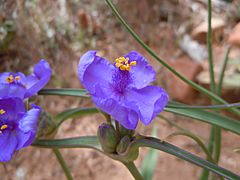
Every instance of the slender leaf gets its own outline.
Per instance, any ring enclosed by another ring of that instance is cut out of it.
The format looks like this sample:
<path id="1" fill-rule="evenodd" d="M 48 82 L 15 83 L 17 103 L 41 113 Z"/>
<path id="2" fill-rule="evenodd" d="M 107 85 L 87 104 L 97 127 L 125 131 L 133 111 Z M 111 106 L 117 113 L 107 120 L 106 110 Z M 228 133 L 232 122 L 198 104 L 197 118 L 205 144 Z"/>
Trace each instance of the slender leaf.
<path id="1" fill-rule="evenodd" d="M 86 115 L 94 114 L 99 112 L 99 110 L 98 109 L 93 107 L 94 108 L 77 108 L 69 109 L 60 113 L 54 117 L 55 122 L 56 120 L 57 126 L 58 126 L 62 124 L 66 119 L 70 118 L 74 118 Z"/>
<path id="2" fill-rule="evenodd" d="M 166 107 L 172 108 L 187 109 L 221 109 L 236 108 L 240 108 L 240 102 L 236 103 L 226 104 L 219 104 L 202 106 L 196 105 L 188 105 L 174 101 L 169 101 L 169 102 Z"/>
<path id="3" fill-rule="evenodd" d="M 38 92 L 39 95 L 52 95 L 67 96 L 76 96 L 80 97 L 89 98 L 90 96 L 90 94 L 84 89 L 73 89 L 63 88 L 61 89 L 43 89 Z"/>
<path id="4" fill-rule="evenodd" d="M 228 179 L 239 179 L 240 177 L 232 172 L 205 160 L 190 153 L 171 144 L 160 140 L 155 138 L 150 137 L 146 137 L 143 139 L 138 140 L 135 144 L 136 145 L 140 147 L 148 147 L 160 150 L 173 155 L 187 161 L 204 168 L 209 170 L 215 173 Z"/>
<path id="5" fill-rule="evenodd" d="M 42 95 L 50 95 L 67 96 L 72 96 L 88 98 L 90 97 L 90 94 L 84 89 L 73 89 L 67 88 L 69 89 L 63 88 L 65 89 L 43 89 L 37 94 Z M 183 109 L 181 108 L 194 109 L 222 109 L 235 108 L 240 107 L 240 102 L 236 103 L 229 104 L 225 104 L 211 105 L 204 106 L 188 105 L 184 104 L 174 101 L 170 101 L 167 105 L 167 107 L 172 108 L 178 108 Z"/>
<path id="6" fill-rule="evenodd" d="M 137 140 L 133 141 L 128 148 L 129 152 L 125 152 L 129 154 L 131 150 L 135 151 L 136 148 L 143 147 L 147 147 L 157 149 L 162 151 L 173 155 L 187 161 L 199 166 L 207 169 L 211 171 L 228 179 L 239 179 L 240 177 L 230 171 L 225 169 L 205 160 L 194 155 L 169 143 L 160 140 L 155 138 L 149 137 L 140 137 L 142 138 L 137 138 Z M 88 136 L 86 137 L 80 137 L 63 139 L 51 140 L 38 140 L 33 143 L 34 146 L 36 146 L 44 148 L 89 148 L 94 149 L 103 153 L 111 157 L 121 161 L 122 156 L 115 154 L 107 154 L 102 151 L 100 147 L 100 145 L 96 136 Z"/>
<path id="7" fill-rule="evenodd" d="M 99 151 L 101 151 L 101 147 L 98 140 L 96 136 L 86 136 L 82 137 L 79 137 L 62 139 L 46 140 L 38 140 L 34 141 L 33 146 L 36 146 L 44 148 L 88 148 L 95 149 Z"/>
<path id="8" fill-rule="evenodd" d="M 172 137 L 181 135 L 184 136 L 191 138 L 193 140 L 200 146 L 207 156 L 207 158 L 210 162 L 215 163 L 213 158 L 212 157 L 212 156 L 205 145 L 202 141 L 201 138 L 194 134 L 189 132 L 183 131 L 177 131 L 179 132 L 175 132 L 169 135 L 168 138 L 171 138 Z"/>
<path id="9" fill-rule="evenodd" d="M 174 113 L 188 117 L 196 119 L 207 123 L 215 125 L 230 131 L 236 133 L 236 134 L 240 134 L 240 121 L 235 120 L 221 115 L 216 113 L 200 109 L 184 109 L 168 108 L 164 108 L 165 111 Z"/>

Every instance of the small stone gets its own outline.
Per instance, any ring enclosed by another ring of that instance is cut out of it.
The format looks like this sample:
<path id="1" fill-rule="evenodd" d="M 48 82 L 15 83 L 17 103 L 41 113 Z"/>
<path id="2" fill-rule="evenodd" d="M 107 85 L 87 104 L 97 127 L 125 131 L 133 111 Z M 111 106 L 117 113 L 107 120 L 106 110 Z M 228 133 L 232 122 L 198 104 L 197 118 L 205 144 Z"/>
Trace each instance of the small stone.
<path id="1" fill-rule="evenodd" d="M 194 40 L 196 40 L 201 43 L 206 43 L 208 28 L 208 23 L 209 22 L 205 21 L 201 23 L 192 31 L 192 36 Z M 212 18 L 212 31 L 213 41 L 218 42 L 222 39 L 223 35 L 223 34 L 225 23 L 222 19 L 216 18 Z"/>
<path id="2" fill-rule="evenodd" d="M 180 41 L 179 42 L 180 48 L 193 60 L 197 62 L 201 62 L 207 58 L 208 56 L 207 48 L 203 45 L 199 44 L 198 42 L 194 40 L 188 35 L 184 35 Z"/>
<path id="3" fill-rule="evenodd" d="M 196 93 L 196 91 L 190 86 L 181 80 L 171 72 L 167 71 L 166 74 L 167 87 L 167 91 L 172 99 L 180 101 L 184 103 L 192 103 L 194 100 Z M 202 67 L 200 64 L 190 60 L 189 58 L 185 57 L 186 58 L 182 58 L 172 61 L 169 62 L 170 66 L 180 73 L 185 77 L 193 81 L 197 80 L 196 79 L 196 76 L 202 71 Z"/>
<path id="4" fill-rule="evenodd" d="M 238 23 L 234 28 L 232 32 L 230 34 L 228 39 L 228 43 L 232 44 L 230 45 L 235 45 L 240 46 L 240 23 Z"/>

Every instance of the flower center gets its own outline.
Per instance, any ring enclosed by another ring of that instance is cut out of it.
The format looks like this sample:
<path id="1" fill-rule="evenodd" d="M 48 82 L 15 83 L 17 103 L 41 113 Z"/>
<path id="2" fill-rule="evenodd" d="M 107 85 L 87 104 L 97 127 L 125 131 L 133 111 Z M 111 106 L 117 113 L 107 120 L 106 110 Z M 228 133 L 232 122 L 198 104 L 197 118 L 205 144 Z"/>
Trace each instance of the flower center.
<path id="1" fill-rule="evenodd" d="M 16 76 L 14 77 L 13 75 L 9 75 L 6 79 L 6 82 L 11 83 L 16 82 L 14 81 L 19 81 L 21 79 L 20 76 Z"/>
<path id="2" fill-rule="evenodd" d="M 115 62 L 116 62 L 115 65 L 117 67 L 121 69 L 119 70 L 126 71 L 130 71 L 131 66 L 135 66 L 136 65 L 136 61 L 133 61 L 129 62 L 129 58 L 128 57 L 124 58 L 126 57 L 120 57 L 116 59 Z"/>

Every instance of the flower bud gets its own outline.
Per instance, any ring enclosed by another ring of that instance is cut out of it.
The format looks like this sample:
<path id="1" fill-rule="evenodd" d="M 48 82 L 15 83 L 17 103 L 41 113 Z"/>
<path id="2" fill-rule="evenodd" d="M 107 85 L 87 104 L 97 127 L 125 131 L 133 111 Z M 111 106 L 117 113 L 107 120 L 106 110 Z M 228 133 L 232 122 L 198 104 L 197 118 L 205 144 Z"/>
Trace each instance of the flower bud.
<path id="1" fill-rule="evenodd" d="M 42 137 L 47 138 L 54 137 L 54 136 L 56 133 L 57 132 L 56 129 L 57 128 L 55 123 L 52 118 L 47 112 L 42 112 L 40 116 L 38 127 L 37 138 L 44 138 Z"/>
<path id="2" fill-rule="evenodd" d="M 127 149 L 128 145 L 130 144 L 131 140 L 129 137 L 129 135 L 128 137 L 127 135 L 123 137 L 120 141 L 116 149 L 117 153 L 124 153 Z"/>
<path id="3" fill-rule="evenodd" d="M 132 137 L 135 132 L 136 131 L 127 129 L 121 125 L 119 127 L 119 132 L 121 137 L 123 137 L 127 135 L 130 137 Z"/>
<path id="4" fill-rule="evenodd" d="M 110 124 L 103 123 L 98 129 L 98 138 L 102 147 L 102 148 L 105 152 L 112 153 L 116 151 L 116 147 L 119 141 L 119 138 L 113 126 L 109 125 Z"/>

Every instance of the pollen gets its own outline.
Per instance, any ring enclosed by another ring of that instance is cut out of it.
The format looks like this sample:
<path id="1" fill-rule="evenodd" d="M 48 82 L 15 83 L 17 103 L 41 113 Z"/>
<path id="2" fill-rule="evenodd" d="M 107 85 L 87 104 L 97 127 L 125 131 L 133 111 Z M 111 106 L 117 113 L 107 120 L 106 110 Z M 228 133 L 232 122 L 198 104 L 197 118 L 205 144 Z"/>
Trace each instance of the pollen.
<path id="1" fill-rule="evenodd" d="M 16 76 L 15 79 L 17 81 L 19 81 L 21 79 L 20 76 Z"/>
<path id="2" fill-rule="evenodd" d="M 116 62 L 115 65 L 116 67 L 121 68 L 119 69 L 123 71 L 127 70 L 125 71 L 130 71 L 131 66 L 136 66 L 136 61 L 133 61 L 129 62 L 129 58 L 128 57 L 124 58 L 126 57 L 120 57 L 116 59 L 115 62 Z"/>
<path id="3" fill-rule="evenodd" d="M 5 110 L 1 109 L 0 110 L 0 115 L 4 114 L 5 112 Z"/>
<path id="4" fill-rule="evenodd" d="M 9 75 L 6 79 L 6 82 L 11 83 L 15 82 L 14 81 L 14 79 L 13 75 Z"/>
<path id="5" fill-rule="evenodd" d="M 1 126 L 0 129 L 1 130 L 3 130 L 7 128 L 8 126 L 5 124 Z"/>

